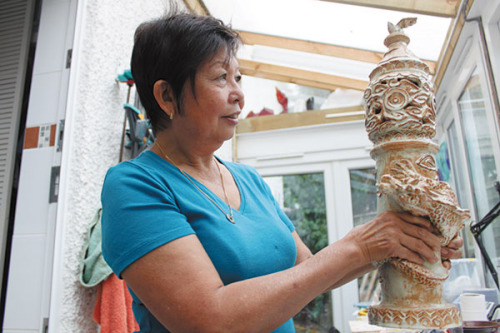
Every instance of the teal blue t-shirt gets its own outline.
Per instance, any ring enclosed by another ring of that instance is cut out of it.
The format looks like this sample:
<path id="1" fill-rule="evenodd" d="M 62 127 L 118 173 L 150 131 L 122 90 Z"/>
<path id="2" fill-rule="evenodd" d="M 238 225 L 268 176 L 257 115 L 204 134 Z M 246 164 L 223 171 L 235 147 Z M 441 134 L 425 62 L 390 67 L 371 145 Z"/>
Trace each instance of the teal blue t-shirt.
<path id="1" fill-rule="evenodd" d="M 230 223 L 220 210 L 193 185 L 177 168 L 151 151 L 146 151 L 133 160 L 121 163 L 108 171 L 104 182 L 101 199 L 103 207 L 102 216 L 102 249 L 105 260 L 119 277 L 125 268 L 144 255 L 165 243 L 190 234 L 196 234 L 216 268 L 222 280 L 226 285 L 234 282 L 268 274 L 287 269 L 294 265 L 297 253 L 292 233 L 294 227 L 292 223 L 279 207 L 267 185 L 254 168 L 237 163 L 223 162 L 231 173 L 238 187 L 241 198 L 240 210 L 233 210 L 236 224 Z M 133 310 L 142 332 L 168 332 L 147 309 L 132 291 Z M 227 208 L 227 204 L 202 184 L 191 178 L 194 182 L 222 208 Z M 294 332 L 293 322 L 290 320 L 273 332 L 286 333 Z"/>

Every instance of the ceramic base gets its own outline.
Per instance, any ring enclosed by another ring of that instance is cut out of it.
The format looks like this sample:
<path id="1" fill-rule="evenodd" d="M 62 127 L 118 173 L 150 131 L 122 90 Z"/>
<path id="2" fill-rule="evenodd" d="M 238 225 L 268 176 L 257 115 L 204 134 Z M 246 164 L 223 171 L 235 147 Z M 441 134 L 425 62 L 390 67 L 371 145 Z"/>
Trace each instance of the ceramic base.
<path id="1" fill-rule="evenodd" d="M 426 308 L 410 309 L 397 309 L 379 305 L 371 306 L 368 313 L 369 323 L 373 325 L 394 328 L 429 329 L 442 329 L 462 326 L 462 322 L 460 312 L 458 308 L 451 304 L 443 304 L 442 307 L 424 309 Z"/>

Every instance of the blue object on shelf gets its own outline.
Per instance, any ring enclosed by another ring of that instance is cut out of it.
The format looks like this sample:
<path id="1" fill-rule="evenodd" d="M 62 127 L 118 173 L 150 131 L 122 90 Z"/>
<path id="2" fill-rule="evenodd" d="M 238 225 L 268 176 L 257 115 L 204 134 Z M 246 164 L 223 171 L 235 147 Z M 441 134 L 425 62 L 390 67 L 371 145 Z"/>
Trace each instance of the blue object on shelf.
<path id="1" fill-rule="evenodd" d="M 133 83 L 134 83 L 134 80 L 130 69 L 128 69 L 123 72 L 123 73 L 118 75 L 118 77 L 117 77 L 120 82 Z"/>

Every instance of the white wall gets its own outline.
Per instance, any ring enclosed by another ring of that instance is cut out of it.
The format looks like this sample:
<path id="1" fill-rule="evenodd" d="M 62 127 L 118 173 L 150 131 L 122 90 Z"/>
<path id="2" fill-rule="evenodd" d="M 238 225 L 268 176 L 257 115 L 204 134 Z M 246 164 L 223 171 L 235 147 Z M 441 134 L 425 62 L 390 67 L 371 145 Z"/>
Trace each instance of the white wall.
<path id="1" fill-rule="evenodd" d="M 69 89 L 63 150 L 59 204 L 57 219 L 54 270 L 49 332 L 97 332 L 97 325 L 93 323 L 92 314 L 95 302 L 95 290 L 82 287 L 79 283 L 79 268 L 83 244 L 89 223 L 100 205 L 100 194 L 102 182 L 108 168 L 118 162 L 124 113 L 122 106 L 126 101 L 127 91 L 126 85 L 115 82 L 115 77 L 129 67 L 129 63 L 135 28 L 143 21 L 163 15 L 165 7 L 166 0 L 150 0 L 146 1 L 128 0 L 115 1 L 97 0 L 80 0 L 78 4 L 76 29 Z"/>

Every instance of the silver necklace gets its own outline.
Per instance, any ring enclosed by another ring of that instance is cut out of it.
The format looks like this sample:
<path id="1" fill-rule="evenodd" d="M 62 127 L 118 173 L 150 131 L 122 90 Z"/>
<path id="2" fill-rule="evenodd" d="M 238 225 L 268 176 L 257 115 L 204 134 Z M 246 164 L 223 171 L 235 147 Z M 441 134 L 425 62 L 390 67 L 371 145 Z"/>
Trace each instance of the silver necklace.
<path id="1" fill-rule="evenodd" d="M 229 208 L 229 214 L 224 211 L 218 204 L 193 181 L 192 177 L 174 163 L 164 151 L 160 144 L 157 141 L 156 144 L 161 152 L 169 162 L 173 165 L 178 168 L 178 169 L 197 189 L 210 201 L 225 215 L 229 222 L 235 224 L 234 216 L 233 215 L 233 211 L 230 205 L 229 200 L 227 195 L 223 178 L 221 170 L 218 163 L 214 156 L 214 161 L 218 170 L 221 180 L 223 190 L 226 202 Z"/>

